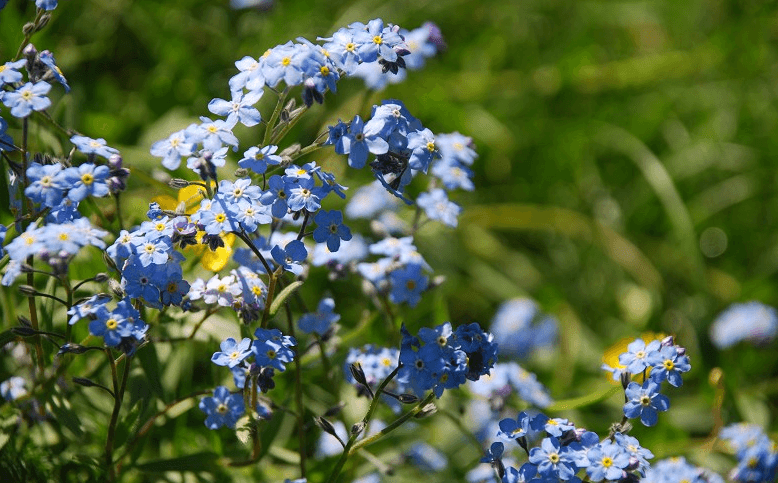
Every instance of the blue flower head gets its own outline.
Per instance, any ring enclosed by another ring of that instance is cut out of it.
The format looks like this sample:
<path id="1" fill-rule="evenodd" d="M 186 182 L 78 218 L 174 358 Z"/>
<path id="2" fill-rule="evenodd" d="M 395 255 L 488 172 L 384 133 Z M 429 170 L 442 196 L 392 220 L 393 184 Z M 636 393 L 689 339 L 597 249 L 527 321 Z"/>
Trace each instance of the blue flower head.
<path id="1" fill-rule="evenodd" d="M 223 426 L 230 428 L 234 428 L 237 421 L 245 411 L 245 405 L 241 394 L 231 394 L 225 386 L 220 386 L 215 388 L 213 397 L 206 397 L 200 400 L 199 407 L 207 416 L 205 423 L 206 427 L 213 430 L 217 429 Z"/>
<path id="2" fill-rule="evenodd" d="M 669 409 L 669 399 L 665 396 L 659 393 L 659 384 L 656 383 L 649 379 L 641 385 L 635 382 L 631 382 L 625 390 L 625 396 L 627 400 L 623 408 L 625 416 L 630 419 L 640 417 L 641 422 L 646 426 L 653 426 L 658 422 L 658 411 L 665 411 Z"/>
<path id="3" fill-rule="evenodd" d="M 747 303 L 733 304 L 718 316 L 711 326 L 710 335 L 713 344 L 720 349 L 726 349 L 742 341 L 747 341 L 753 344 L 767 344 L 778 335 L 778 313 L 774 308 L 756 301 L 752 301 Z"/>

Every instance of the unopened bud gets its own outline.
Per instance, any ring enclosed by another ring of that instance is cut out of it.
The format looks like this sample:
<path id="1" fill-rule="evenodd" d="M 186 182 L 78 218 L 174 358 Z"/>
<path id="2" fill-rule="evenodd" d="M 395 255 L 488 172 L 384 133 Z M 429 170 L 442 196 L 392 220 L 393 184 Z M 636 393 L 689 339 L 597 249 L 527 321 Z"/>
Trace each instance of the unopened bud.
<path id="1" fill-rule="evenodd" d="M 117 298 L 122 299 L 125 297 L 125 293 L 119 282 L 113 279 L 108 279 L 108 288 Z"/>
<path id="2" fill-rule="evenodd" d="M 28 297 L 32 297 L 38 294 L 37 290 L 33 287 L 29 285 L 24 284 L 19 286 L 19 291 L 24 295 Z"/>
<path id="3" fill-rule="evenodd" d="M 363 420 L 359 422 L 354 424 L 351 428 L 351 434 L 355 436 L 357 436 L 363 432 L 366 426 L 366 424 Z"/>
<path id="4" fill-rule="evenodd" d="M 102 283 L 106 282 L 110 278 L 108 274 L 106 273 L 99 273 L 93 277 L 93 280 L 98 283 Z"/>
<path id="5" fill-rule="evenodd" d="M 420 419 L 428 417 L 436 413 L 438 409 L 434 403 L 429 403 L 423 407 L 420 412 L 413 416 L 419 420 Z"/>
<path id="6" fill-rule="evenodd" d="M 23 326 L 19 326 L 21 327 L 15 327 L 11 329 L 11 332 L 22 337 L 29 337 L 35 335 L 37 332 L 33 329 L 29 327 Z"/>
<path id="7" fill-rule="evenodd" d="M 186 180 L 177 178 L 172 178 L 168 183 L 169 186 L 174 189 L 182 189 L 189 186 L 190 182 Z"/>
<path id="8" fill-rule="evenodd" d="M 413 404 L 417 402 L 418 402 L 419 398 L 416 396 L 412 394 L 406 393 L 402 394 L 400 394 L 397 398 L 401 403 L 406 404 Z"/>

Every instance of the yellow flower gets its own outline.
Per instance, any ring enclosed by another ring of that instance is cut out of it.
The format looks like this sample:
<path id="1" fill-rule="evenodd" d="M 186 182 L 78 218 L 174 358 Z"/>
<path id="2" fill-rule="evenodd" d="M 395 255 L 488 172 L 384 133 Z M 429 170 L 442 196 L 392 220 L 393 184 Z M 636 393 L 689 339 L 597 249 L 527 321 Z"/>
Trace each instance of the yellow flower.
<path id="1" fill-rule="evenodd" d="M 619 363 L 619 355 L 628 351 L 627 346 L 636 339 L 632 337 L 630 338 L 625 338 L 620 340 L 606 350 L 603 355 L 602 362 L 611 367 L 618 369 L 625 369 L 625 367 Z M 640 335 L 640 336 L 647 344 L 654 340 L 663 340 L 667 335 L 660 333 L 646 332 Z M 614 384 L 619 384 L 619 381 L 614 381 L 610 372 L 607 376 L 609 381 Z M 632 376 L 642 383 L 642 374 Z M 646 373 L 647 375 L 650 371 L 650 367 Z"/>
<path id="2" fill-rule="evenodd" d="M 197 237 L 198 245 L 188 245 L 183 251 L 186 255 L 201 256 L 201 265 L 208 270 L 215 272 L 220 271 L 230 259 L 232 253 L 232 249 L 236 236 L 230 233 L 222 236 L 225 246 L 217 248 L 217 251 L 212 251 L 204 245 L 200 243 L 204 232 L 198 230 Z M 167 195 L 153 196 L 152 201 L 157 202 L 161 209 L 168 211 L 175 211 L 183 202 L 184 214 L 189 215 L 194 213 L 199 209 L 201 200 L 205 199 L 207 193 L 203 187 L 195 185 L 191 185 L 179 190 L 177 195 L 177 199 Z M 215 182 L 211 184 L 215 187 Z"/>

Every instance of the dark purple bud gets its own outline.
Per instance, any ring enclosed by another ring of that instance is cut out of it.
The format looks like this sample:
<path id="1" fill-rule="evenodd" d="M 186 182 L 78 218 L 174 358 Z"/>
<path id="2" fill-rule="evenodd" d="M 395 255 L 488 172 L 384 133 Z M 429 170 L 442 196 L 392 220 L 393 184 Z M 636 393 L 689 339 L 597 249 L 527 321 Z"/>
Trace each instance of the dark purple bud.
<path id="1" fill-rule="evenodd" d="M 111 154 L 109 158 L 108 159 L 108 165 L 111 170 L 116 170 L 122 168 L 123 159 L 121 155 L 116 153 L 115 154 Z"/>

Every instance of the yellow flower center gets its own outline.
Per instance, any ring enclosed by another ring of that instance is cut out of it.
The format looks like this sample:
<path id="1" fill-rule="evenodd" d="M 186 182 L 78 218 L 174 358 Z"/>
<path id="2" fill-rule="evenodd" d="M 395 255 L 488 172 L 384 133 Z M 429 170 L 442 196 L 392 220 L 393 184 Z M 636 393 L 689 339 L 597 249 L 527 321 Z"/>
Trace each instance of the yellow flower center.
<path id="1" fill-rule="evenodd" d="M 668 359 L 663 362 L 663 366 L 664 366 L 666 370 L 670 371 L 674 369 L 674 363 L 672 360 Z"/>
<path id="2" fill-rule="evenodd" d="M 108 330 L 114 330 L 118 327 L 118 323 L 116 319 L 111 318 L 106 321 L 105 325 Z"/>
<path id="3" fill-rule="evenodd" d="M 220 414 L 224 414 L 228 412 L 228 407 L 223 403 L 222 403 L 217 406 L 216 411 Z"/>
<path id="4" fill-rule="evenodd" d="M 281 64 L 285 67 L 290 65 L 291 63 L 291 59 L 288 57 L 284 57 L 281 62 Z"/>
<path id="5" fill-rule="evenodd" d="M 226 215 L 223 213 L 219 213 L 215 216 L 215 220 L 220 223 L 225 221 L 226 219 Z"/>
<path id="6" fill-rule="evenodd" d="M 330 73 L 330 71 L 328 67 L 326 66 L 322 66 L 320 69 L 320 74 L 321 72 L 322 76 L 328 76 Z"/>
<path id="7" fill-rule="evenodd" d="M 379 36 L 374 36 L 373 38 L 373 42 L 378 45 L 382 44 L 383 41 L 381 37 Z"/>
<path id="8" fill-rule="evenodd" d="M 610 457 L 606 456 L 602 458 L 601 462 L 603 467 L 608 468 L 612 466 L 613 465 L 613 461 Z"/>
<path id="9" fill-rule="evenodd" d="M 640 402 L 642 406 L 649 406 L 651 402 L 650 396 L 644 395 L 640 398 Z"/>
<path id="10" fill-rule="evenodd" d="M 347 51 L 352 52 L 354 51 L 356 47 L 354 43 L 349 42 L 345 47 Z"/>
<path id="11" fill-rule="evenodd" d="M 81 176 L 81 181 L 86 185 L 90 185 L 94 182 L 94 178 L 92 174 L 88 173 L 86 173 Z"/>
<path id="12" fill-rule="evenodd" d="M 431 141 L 426 144 L 426 146 L 427 150 L 431 152 L 435 150 L 435 143 Z"/>

